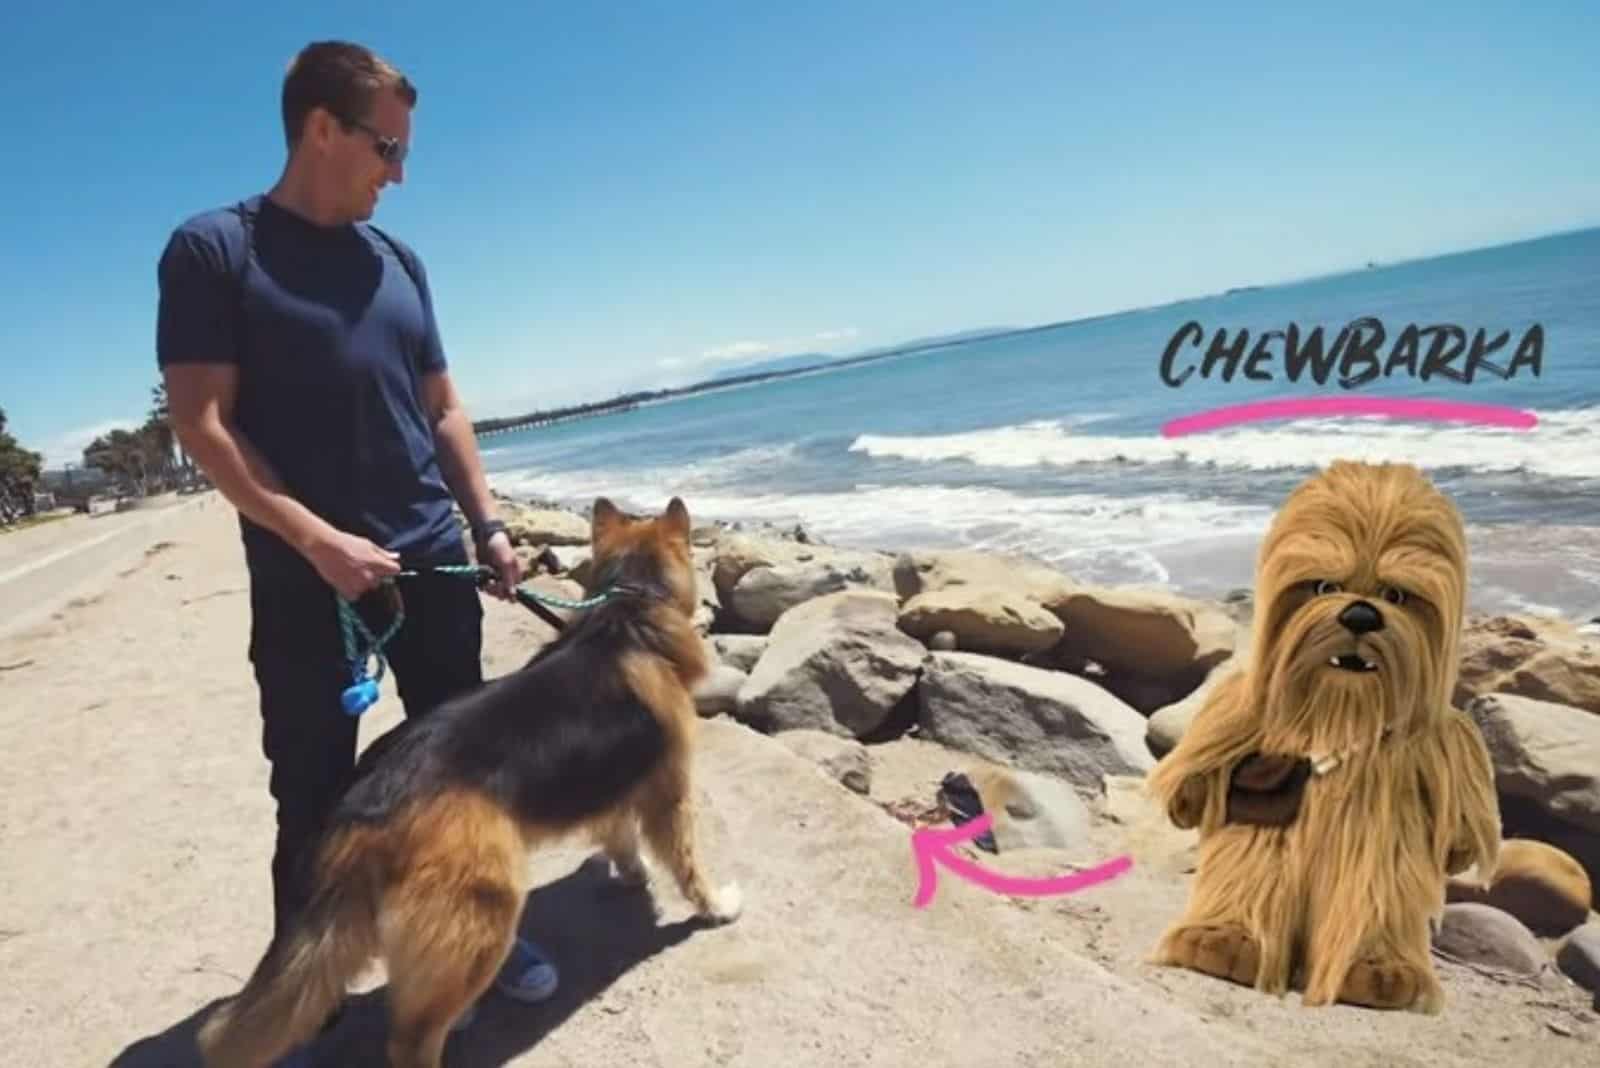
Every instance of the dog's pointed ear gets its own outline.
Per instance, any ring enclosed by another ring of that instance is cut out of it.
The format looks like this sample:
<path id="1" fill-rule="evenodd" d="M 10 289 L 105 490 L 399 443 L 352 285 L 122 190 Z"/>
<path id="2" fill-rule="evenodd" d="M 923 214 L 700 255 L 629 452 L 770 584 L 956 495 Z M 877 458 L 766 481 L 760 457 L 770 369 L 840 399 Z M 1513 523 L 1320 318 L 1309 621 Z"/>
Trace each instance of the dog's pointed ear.
<path id="1" fill-rule="evenodd" d="M 691 526 L 691 519 L 687 508 L 681 498 L 674 496 L 669 502 L 663 516 L 666 521 L 667 529 L 674 535 L 686 541 L 690 538 Z"/>
<path id="2" fill-rule="evenodd" d="M 623 523 L 625 518 L 621 512 L 607 497 L 597 497 L 592 507 L 591 524 L 591 537 L 594 542 L 599 542 L 607 533 Z"/>

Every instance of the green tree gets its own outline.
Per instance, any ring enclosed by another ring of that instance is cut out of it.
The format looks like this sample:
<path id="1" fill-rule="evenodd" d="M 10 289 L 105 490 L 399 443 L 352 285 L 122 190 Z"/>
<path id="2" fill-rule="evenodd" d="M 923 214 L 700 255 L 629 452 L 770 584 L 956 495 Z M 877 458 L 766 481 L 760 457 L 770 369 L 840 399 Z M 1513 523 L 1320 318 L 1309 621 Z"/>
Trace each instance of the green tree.
<path id="1" fill-rule="evenodd" d="M 159 383 L 151 389 L 151 405 L 146 422 L 139 432 L 146 438 L 147 460 L 154 476 L 165 482 L 169 480 L 176 465 L 174 458 L 176 438 L 171 426 L 169 406 L 164 383 Z"/>
<path id="2" fill-rule="evenodd" d="M 170 456 L 161 451 L 159 435 L 151 432 L 148 424 L 136 430 L 115 429 L 94 439 L 83 451 L 84 464 L 104 472 L 108 477 L 130 484 L 141 497 L 149 494 L 154 476 L 157 477 Z"/>
<path id="3" fill-rule="evenodd" d="M 42 469 L 42 456 L 37 452 L 23 448 L 6 429 L 8 419 L 4 410 L 0 408 L 0 494 L 11 499 L 24 514 L 32 514 L 35 488 L 40 481 Z"/>

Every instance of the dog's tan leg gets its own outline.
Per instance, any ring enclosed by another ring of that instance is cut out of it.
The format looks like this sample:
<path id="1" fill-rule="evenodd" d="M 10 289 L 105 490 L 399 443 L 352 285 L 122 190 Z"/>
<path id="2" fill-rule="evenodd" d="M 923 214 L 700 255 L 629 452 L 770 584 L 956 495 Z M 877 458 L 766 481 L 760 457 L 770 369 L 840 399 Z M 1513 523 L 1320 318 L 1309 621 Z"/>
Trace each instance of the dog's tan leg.
<path id="1" fill-rule="evenodd" d="M 389 980 L 390 1033 L 388 1051 L 391 1068 L 440 1068 L 451 1025 L 486 991 L 511 950 L 524 898 L 518 875 L 523 852 L 514 823 L 490 801 L 470 795 L 442 798 L 413 822 L 410 839 L 414 845 L 401 878 L 384 899 L 379 922 L 380 940 Z"/>
<path id="2" fill-rule="evenodd" d="M 694 905 L 700 917 L 719 923 L 733 922 L 742 912 L 742 894 L 736 882 L 712 890 L 700 865 L 695 840 L 692 795 L 685 771 L 678 765 L 664 771 L 643 800 L 643 831 L 653 855 L 672 873 L 682 893 Z"/>
<path id="3" fill-rule="evenodd" d="M 443 1052 L 452 1025 L 487 989 L 511 949 L 520 908 L 511 887 L 483 885 L 453 899 L 443 897 L 426 904 L 420 902 L 385 922 L 391 1028 L 387 1050 L 392 1068 L 441 1068 Z"/>

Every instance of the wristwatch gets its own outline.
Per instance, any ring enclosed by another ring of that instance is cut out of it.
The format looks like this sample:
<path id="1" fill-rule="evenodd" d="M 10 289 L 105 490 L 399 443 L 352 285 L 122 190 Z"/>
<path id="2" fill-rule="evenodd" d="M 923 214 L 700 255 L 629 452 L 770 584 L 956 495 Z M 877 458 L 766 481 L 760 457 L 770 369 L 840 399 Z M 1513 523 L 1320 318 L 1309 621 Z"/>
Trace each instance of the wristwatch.
<path id="1" fill-rule="evenodd" d="M 481 554 L 488 541 L 494 534 L 507 531 L 506 523 L 497 518 L 493 518 L 480 523 L 472 523 L 471 530 L 474 546 Z"/>

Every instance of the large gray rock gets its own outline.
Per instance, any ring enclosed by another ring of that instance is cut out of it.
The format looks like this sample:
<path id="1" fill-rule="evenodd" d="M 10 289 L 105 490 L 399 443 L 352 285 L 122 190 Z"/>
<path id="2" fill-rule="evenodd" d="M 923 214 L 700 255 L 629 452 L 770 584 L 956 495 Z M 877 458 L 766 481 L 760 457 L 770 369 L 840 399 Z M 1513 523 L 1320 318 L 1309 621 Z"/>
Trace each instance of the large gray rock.
<path id="1" fill-rule="evenodd" d="M 1460 672 L 1454 702 L 1463 708 L 1475 697 L 1491 694 L 1509 694 L 1581 709 L 1600 715 L 1600 641 L 1566 620 L 1499 615 L 1469 618 L 1462 635 Z"/>
<path id="2" fill-rule="evenodd" d="M 742 578 L 755 569 L 822 562 L 844 570 L 863 561 L 882 561 L 892 567 L 893 558 L 889 554 L 839 548 L 771 533 L 759 534 L 723 531 L 704 546 L 713 558 L 712 579 L 724 604 L 730 603 L 732 592 Z"/>
<path id="3" fill-rule="evenodd" d="M 1066 625 L 1058 646 L 1034 660 L 1039 666 L 1056 667 L 1080 673 L 1091 663 L 1101 673 L 1097 683 L 1146 715 L 1186 697 L 1217 667 L 1248 643 L 1248 628 L 1238 623 L 1224 606 L 1158 589 L 1085 589 L 1042 603 Z"/>
<path id="4" fill-rule="evenodd" d="M 898 605 L 893 594 L 848 589 L 812 599 L 783 614 L 772 629 L 767 647 L 739 693 L 737 717 L 766 733 L 807 728 L 858 738 L 876 731 L 915 684 L 927 650 L 895 626 Z"/>
<path id="5" fill-rule="evenodd" d="M 769 644 L 770 639 L 764 635 L 718 634 L 711 636 L 712 647 L 719 660 L 747 674 L 752 671 Z"/>
<path id="6" fill-rule="evenodd" d="M 1061 637 L 1065 627 L 1057 617 L 1021 594 L 997 588 L 962 586 L 920 593 L 905 603 L 900 612 L 899 627 L 931 648 L 933 636 L 946 631 L 953 633 L 959 650 L 1017 657 L 1051 648 Z"/>
<path id="7" fill-rule="evenodd" d="M 976 550 L 913 550 L 900 553 L 894 563 L 895 590 L 903 602 L 923 594 L 955 589 L 995 589 L 1008 591 L 1042 605 L 1067 598 L 1080 588 L 1070 577 L 1050 566 L 1022 556 Z"/>
<path id="8" fill-rule="evenodd" d="M 711 664 L 706 675 L 697 685 L 693 693 L 699 715 L 707 717 L 736 713 L 738 695 L 748 677 L 746 673 L 719 661 Z"/>
<path id="9" fill-rule="evenodd" d="M 1432 941 L 1438 950 L 1457 960 L 1529 976 L 1539 975 L 1550 966 L 1550 958 L 1536 937 L 1515 917 L 1491 906 L 1477 903 L 1447 904 Z"/>
<path id="10" fill-rule="evenodd" d="M 577 581 L 582 582 L 587 573 L 587 569 L 592 557 L 591 546 L 585 545 L 562 545 L 550 546 L 545 550 L 555 571 L 573 578 Z"/>
<path id="11" fill-rule="evenodd" d="M 696 577 L 697 606 L 692 620 L 696 629 L 701 635 L 708 635 L 715 624 L 722 610 L 722 602 L 714 581 L 715 554 L 712 550 L 693 545 L 691 550 Z"/>
<path id="12" fill-rule="evenodd" d="M 930 653 L 919 684 L 919 721 L 924 737 L 995 762 L 1066 778 L 1081 792 L 1098 798 L 1104 775 L 1143 774 L 1155 764 L 1144 741 L 1146 725 L 1142 715 L 1087 679 L 968 652 Z"/>
<path id="13" fill-rule="evenodd" d="M 1147 746 L 1158 759 L 1176 747 L 1197 713 L 1217 685 L 1225 678 L 1236 670 L 1238 665 L 1231 658 L 1213 669 L 1200 686 L 1183 699 L 1161 708 L 1149 717 L 1146 734 Z"/>
<path id="14" fill-rule="evenodd" d="M 529 507 L 502 500 L 498 506 L 507 528 L 507 532 L 514 544 L 557 546 L 588 546 L 591 540 L 591 524 L 585 517 L 564 510 Z"/>
<path id="15" fill-rule="evenodd" d="M 1600 716 L 1573 707 L 1507 694 L 1490 694 L 1475 699 L 1466 707 L 1482 733 L 1494 764 L 1499 794 L 1531 800 L 1552 817 L 1578 828 L 1600 835 Z"/>
<path id="16" fill-rule="evenodd" d="M 1592 921 L 1572 932 L 1564 942 L 1557 954 L 1556 962 L 1562 973 L 1584 988 L 1600 995 L 1600 922 Z"/>
<path id="17" fill-rule="evenodd" d="M 1044 603 L 1063 621 L 1066 629 L 1062 653 L 1099 663 L 1113 672 L 1146 677 L 1192 677 L 1191 688 L 1213 668 L 1234 654 L 1242 629 L 1222 606 L 1163 590 L 1115 589 L 1084 589 Z"/>
<path id="18" fill-rule="evenodd" d="M 788 610 L 818 597 L 850 589 L 871 590 L 892 594 L 894 590 L 891 559 L 879 554 L 820 549 L 815 558 L 771 565 L 758 565 L 745 572 L 732 587 L 727 602 L 739 622 L 763 630 L 770 628 Z"/>

